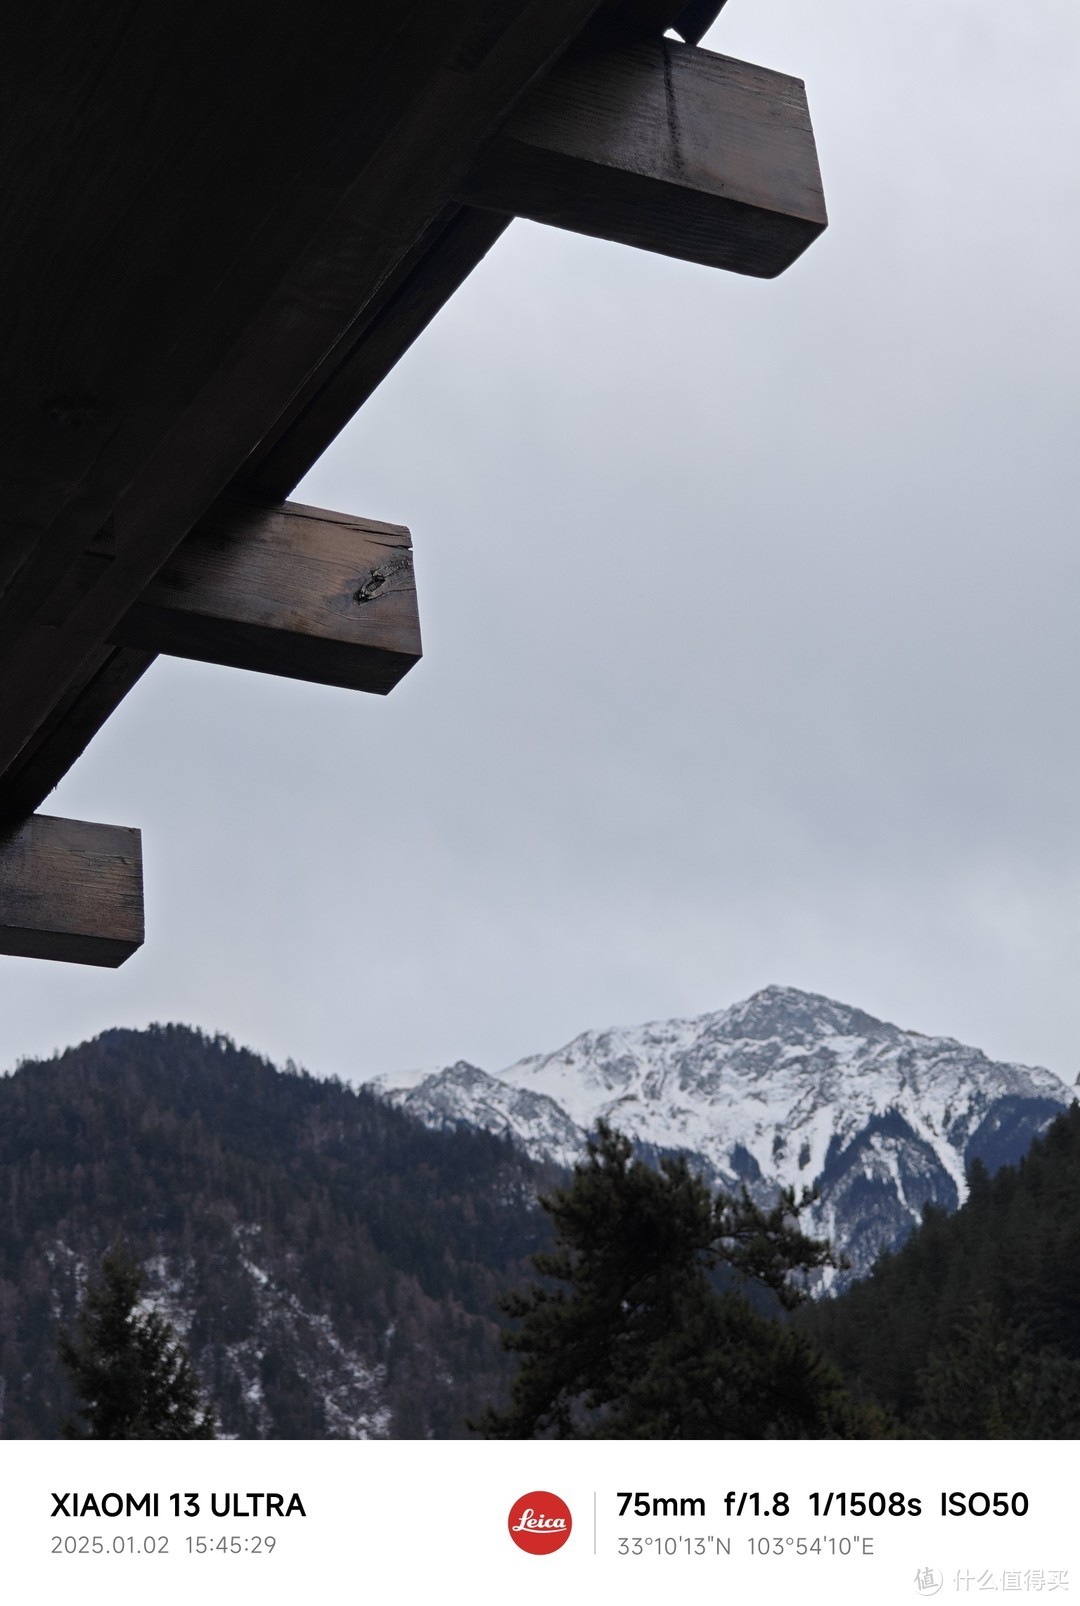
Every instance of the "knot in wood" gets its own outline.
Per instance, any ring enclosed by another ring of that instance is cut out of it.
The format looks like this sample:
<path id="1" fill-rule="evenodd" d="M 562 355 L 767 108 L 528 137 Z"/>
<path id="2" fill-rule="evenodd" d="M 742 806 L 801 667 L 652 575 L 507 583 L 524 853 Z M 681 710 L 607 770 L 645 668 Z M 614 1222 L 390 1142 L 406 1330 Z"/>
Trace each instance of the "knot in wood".
<path id="1" fill-rule="evenodd" d="M 411 572 L 411 558 L 407 554 L 395 560 L 391 560 L 374 567 L 355 593 L 355 600 L 361 604 L 372 600 L 382 593 L 391 580 L 399 574 Z"/>

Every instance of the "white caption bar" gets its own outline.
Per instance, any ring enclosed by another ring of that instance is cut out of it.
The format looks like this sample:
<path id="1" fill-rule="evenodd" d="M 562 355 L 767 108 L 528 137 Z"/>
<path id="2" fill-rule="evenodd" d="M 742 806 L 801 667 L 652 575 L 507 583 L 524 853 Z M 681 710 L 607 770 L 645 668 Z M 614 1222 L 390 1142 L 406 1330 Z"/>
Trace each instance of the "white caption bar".
<path id="1" fill-rule="evenodd" d="M 1055 1599 L 1080 1601 L 1073 1444 L 993 1443 L 721 1442 L 700 1443 L 287 1443 L 7 1443 L 0 1445 L 4 1570 L 8 1594 L 32 1590 L 48 1599 L 99 1602 L 233 1602 L 239 1587 L 272 1606 L 351 1581 L 358 1590 L 389 1580 L 408 1599 L 445 1588 L 452 1578 L 519 1603 L 549 1606 L 553 1595 L 614 1586 L 622 1603 L 655 1603 L 660 1592 L 692 1590 L 694 1599 L 826 1603 Z"/>

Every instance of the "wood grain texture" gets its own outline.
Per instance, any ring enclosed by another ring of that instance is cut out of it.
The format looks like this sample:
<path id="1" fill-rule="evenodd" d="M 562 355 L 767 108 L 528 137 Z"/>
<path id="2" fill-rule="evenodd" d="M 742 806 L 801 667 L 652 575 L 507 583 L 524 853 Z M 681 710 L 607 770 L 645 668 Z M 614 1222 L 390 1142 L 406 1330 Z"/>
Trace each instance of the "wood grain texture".
<path id="1" fill-rule="evenodd" d="M 406 528 L 290 503 L 272 506 L 235 501 L 220 504 L 179 547 L 114 631 L 116 645 L 381 694 L 389 692 L 422 654 L 410 536 Z"/>
<path id="2" fill-rule="evenodd" d="M 138 830 L 35 814 L 0 837 L 0 953 L 116 968 L 144 942 L 141 838 Z"/>
<path id="3" fill-rule="evenodd" d="M 534 90 L 476 163 L 459 193 L 463 201 L 753 277 L 772 278 L 789 266 L 826 227 L 827 219 L 813 133 L 801 80 L 666 39 L 566 59 Z"/>

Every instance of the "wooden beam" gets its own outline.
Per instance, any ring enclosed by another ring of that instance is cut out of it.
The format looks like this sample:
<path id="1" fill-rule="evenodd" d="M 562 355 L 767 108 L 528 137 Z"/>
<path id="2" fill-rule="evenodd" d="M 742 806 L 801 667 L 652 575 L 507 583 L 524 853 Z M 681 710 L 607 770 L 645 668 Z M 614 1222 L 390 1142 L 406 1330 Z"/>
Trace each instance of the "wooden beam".
<path id="1" fill-rule="evenodd" d="M 289 504 L 271 508 L 240 499 L 222 499 L 187 539 L 114 632 L 115 640 L 97 653 L 0 782 L 0 824 L 19 822 L 38 809 L 161 651 L 186 657 L 386 694 L 422 654 L 408 532 L 405 528 Z M 91 549 L 106 556 L 107 533 Z M 398 564 L 379 586 L 376 572 Z M 362 604 L 354 599 L 366 586 L 369 591 Z"/>
<path id="2" fill-rule="evenodd" d="M 287 502 L 274 506 L 236 502 L 219 504 L 185 540 L 113 631 L 116 645 L 381 694 L 389 692 L 422 655 L 410 537 L 406 528 Z"/>
<path id="3" fill-rule="evenodd" d="M 254 32 L 244 14 L 195 0 L 151 26 L 128 0 L 105 29 L 89 0 L 61 0 L 47 25 L 30 9 L 18 25 L 19 68 L 0 118 L 0 171 L 9 178 L 0 207 L 8 248 L 1 271 L 6 384 L 0 407 L 0 819 L 22 818 L 48 792 L 151 659 L 150 651 L 108 645 L 168 557 L 226 491 L 281 499 L 293 486 L 505 227 L 507 214 L 488 192 L 474 209 L 460 198 L 502 139 L 497 133 L 576 37 L 597 54 L 652 37 L 671 24 L 688 36 L 712 16 L 714 0 L 417 0 L 405 9 L 355 5 L 355 0 L 266 0 Z M 685 74 L 674 46 L 666 58 L 672 85 Z M 46 128 L 39 118 L 43 100 L 59 109 Z"/>
<path id="4" fill-rule="evenodd" d="M 805 88 L 801 80 L 665 39 L 566 59 L 528 97 L 479 158 L 458 193 L 467 202 L 741 274 L 772 278 L 787 268 L 828 225 Z"/>
<path id="5" fill-rule="evenodd" d="M 512 221 L 510 216 L 454 204 L 440 211 L 393 273 L 389 274 L 356 322 L 321 363 L 248 460 L 234 484 L 239 490 L 274 500 L 286 498 L 440 310 L 482 260 Z"/>
<path id="6" fill-rule="evenodd" d="M 0 954 L 51 959 L 114 968 L 123 963 L 144 941 L 141 842 L 139 830 L 35 815 L 0 837 Z"/>

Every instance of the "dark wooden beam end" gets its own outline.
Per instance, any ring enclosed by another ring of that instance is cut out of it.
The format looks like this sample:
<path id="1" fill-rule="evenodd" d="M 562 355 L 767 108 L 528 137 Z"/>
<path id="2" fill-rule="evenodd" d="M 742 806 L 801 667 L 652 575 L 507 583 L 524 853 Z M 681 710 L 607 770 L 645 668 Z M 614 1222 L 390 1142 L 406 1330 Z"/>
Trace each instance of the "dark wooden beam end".
<path id="1" fill-rule="evenodd" d="M 0 836 L 0 954 L 49 959 L 114 968 L 123 963 L 144 941 L 141 834 L 135 829 L 35 815 Z"/>
<path id="2" fill-rule="evenodd" d="M 772 278 L 786 269 L 828 225 L 814 138 L 803 83 L 798 79 L 666 39 L 564 60 L 530 95 L 477 161 L 460 190 L 461 200 L 678 258 L 757 277 Z"/>
<path id="3" fill-rule="evenodd" d="M 410 536 L 406 528 L 288 502 L 276 505 L 232 501 L 219 504 L 182 543 L 113 632 L 113 641 L 122 646 L 380 694 L 388 693 L 422 655 Z"/>

